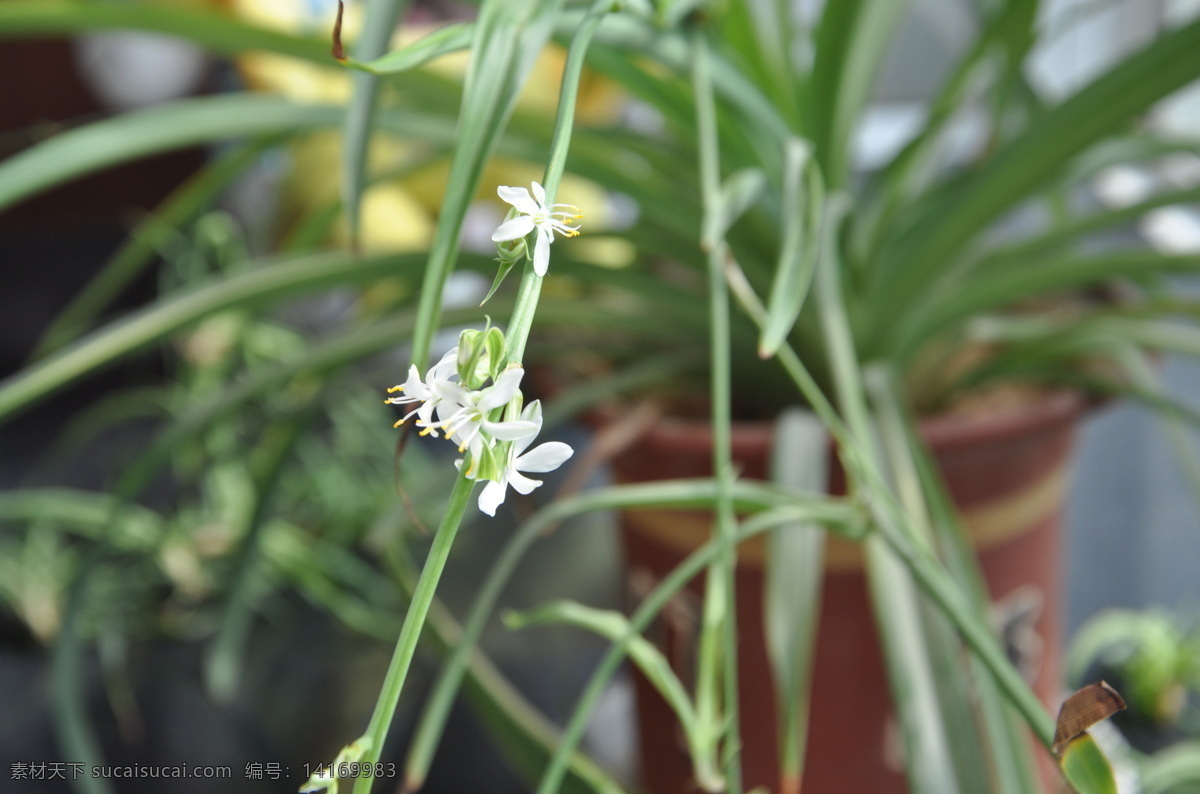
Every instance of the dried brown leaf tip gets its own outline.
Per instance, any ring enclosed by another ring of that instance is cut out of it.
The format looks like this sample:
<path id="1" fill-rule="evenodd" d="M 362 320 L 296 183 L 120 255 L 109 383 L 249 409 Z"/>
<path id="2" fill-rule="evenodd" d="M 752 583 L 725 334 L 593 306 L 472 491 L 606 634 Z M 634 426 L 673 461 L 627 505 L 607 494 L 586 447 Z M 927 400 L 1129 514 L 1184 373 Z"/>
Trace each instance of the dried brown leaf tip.
<path id="1" fill-rule="evenodd" d="M 333 39 L 332 54 L 334 58 L 340 61 L 345 61 L 346 58 L 341 36 L 344 11 L 344 3 L 339 0 L 337 13 L 333 31 Z"/>
<path id="2" fill-rule="evenodd" d="M 1065 701 L 1060 709 L 1052 749 L 1054 755 L 1059 756 L 1073 740 L 1083 734 L 1087 729 L 1126 708 L 1126 704 L 1118 692 L 1105 682 L 1101 681 L 1082 688 L 1073 694 Z"/>

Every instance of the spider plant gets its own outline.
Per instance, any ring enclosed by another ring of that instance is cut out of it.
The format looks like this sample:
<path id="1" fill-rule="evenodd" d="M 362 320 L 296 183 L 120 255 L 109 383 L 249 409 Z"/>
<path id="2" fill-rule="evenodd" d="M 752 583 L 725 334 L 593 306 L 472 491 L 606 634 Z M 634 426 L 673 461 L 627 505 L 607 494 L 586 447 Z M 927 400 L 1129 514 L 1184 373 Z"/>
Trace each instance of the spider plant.
<path id="1" fill-rule="evenodd" d="M 361 36 L 351 44 L 314 35 L 271 31 L 215 10 L 146 3 L 11 0 L 0 7 L 0 35 L 43 35 L 129 27 L 182 37 L 223 56 L 258 50 L 353 75 L 346 103 L 308 102 L 246 92 L 184 100 L 66 130 L 0 163 L 0 208 L 77 176 L 165 149 L 233 139 L 262 147 L 334 127 L 343 130 L 341 208 L 355 238 L 367 186 L 441 164 L 448 166 L 434 230 L 425 252 L 366 256 L 320 247 L 337 206 L 305 210 L 286 243 L 237 269 L 174 292 L 119 322 L 97 325 L 96 309 L 121 281 L 151 261 L 143 235 L 82 296 L 37 361 L 0 384 L 0 418 L 6 419 L 67 384 L 219 314 L 281 304 L 303 293 L 389 284 L 387 298 L 323 334 L 317 348 L 296 353 L 279 377 L 326 375 L 385 346 L 409 342 L 414 373 L 402 402 L 431 404 L 436 373 L 477 395 L 531 357 L 593 373 L 600 359 L 611 375 L 584 388 L 593 395 L 668 378 L 676 395 L 701 395 L 710 406 L 715 442 L 712 479 L 609 488 L 554 501 L 525 521 L 483 585 L 433 693 L 406 768 L 410 787 L 422 783 L 448 709 L 500 590 L 540 531 L 580 513 L 630 506 L 704 506 L 715 513 L 715 534 L 627 618 L 564 602 L 512 618 L 513 625 L 559 620 L 599 633 L 613 642 L 569 723 L 534 754 L 540 789 L 612 790 L 617 785 L 574 753 L 606 680 L 627 656 L 659 687 L 680 718 L 700 785 L 739 792 L 734 547 L 764 531 L 781 539 L 816 526 L 863 543 L 904 746 L 906 773 L 913 791 L 1030 791 L 1034 785 L 1025 731 L 1059 754 L 1067 776 L 1081 791 L 1111 791 L 1111 776 L 1084 734 L 1064 752 L 1054 721 L 1006 659 L 984 618 L 985 598 L 950 509 L 913 433 L 914 417 L 991 383 L 1019 381 L 1129 394 L 1162 410 L 1168 422 L 1194 418 L 1158 390 L 1146 351 L 1200 352 L 1190 306 L 1161 289 L 1163 276 L 1195 270 L 1199 259 L 1132 246 L 1099 250 L 1094 241 L 1159 207 L 1196 200 L 1196 188 L 1164 192 L 1119 210 L 1096 209 L 1085 201 L 1092 180 L 1108 165 L 1149 163 L 1193 146 L 1155 134 L 1139 122 L 1155 104 L 1200 76 L 1200 21 L 1167 30 L 1062 101 L 1045 99 L 1028 81 L 1026 64 L 1044 32 L 1037 1 L 960 2 L 976 19 L 974 38 L 930 98 L 921 128 L 883 167 L 856 169 L 851 144 L 907 4 L 844 0 L 814 13 L 787 2 L 483 0 L 476 15 L 389 51 L 387 35 L 407 5 L 397 0 L 365 0 Z M 366 731 L 310 789 L 335 788 L 341 775 L 367 792 L 444 564 L 481 479 L 508 487 L 524 449 L 506 436 L 533 422 L 514 391 L 500 405 L 471 397 L 485 440 L 446 425 L 465 455 L 404 622 L 378 705 Z M 765 417 L 804 404 L 835 443 L 850 485 L 846 498 L 736 480 L 728 446 L 734 409 Z M 460 251 L 464 221 L 494 156 L 546 166 L 533 196 L 501 192 L 534 240 L 501 233 L 499 277 L 485 309 L 446 311 L 442 292 L 453 270 L 498 273 L 491 256 Z M 676 589 L 708 569 L 696 681 L 681 682 L 640 632 Z M 570 202 L 563 175 L 579 177 L 637 208 L 632 222 L 584 222 L 582 240 L 554 243 L 548 265 L 537 254 L 556 195 Z M 655 124 L 587 123 L 575 112 L 586 65 L 588 78 L 612 81 Z M 169 223 L 188 226 L 251 156 L 217 159 L 162 210 Z M 569 51 L 553 113 L 517 104 L 537 56 L 554 39 Z M 429 366 L 437 329 L 483 318 L 484 310 L 505 332 L 463 336 L 457 368 Z M 802 676 L 786 704 L 783 731 L 794 739 L 804 731 L 806 697 Z M 777 650 L 780 670 L 801 670 L 813 649 L 801 636 Z M 404 161 L 371 168 L 370 147 L 383 139 L 408 142 Z M 965 153 L 947 145 L 953 126 L 969 115 L 984 129 Z M 466 51 L 470 62 L 461 81 L 433 68 L 444 55 Z M 798 784 L 804 756 L 785 749 L 781 779 Z M 1114 283 L 1131 287 L 1120 303 L 1090 298 Z M 526 261 L 515 292 L 502 276 Z M 797 622 L 811 620 L 813 605 L 794 606 Z M 1011 222 L 1019 212 L 1038 219 L 1022 230 Z M 965 713 L 978 730 L 953 730 Z M 80 758 L 91 749 L 76 731 Z"/>

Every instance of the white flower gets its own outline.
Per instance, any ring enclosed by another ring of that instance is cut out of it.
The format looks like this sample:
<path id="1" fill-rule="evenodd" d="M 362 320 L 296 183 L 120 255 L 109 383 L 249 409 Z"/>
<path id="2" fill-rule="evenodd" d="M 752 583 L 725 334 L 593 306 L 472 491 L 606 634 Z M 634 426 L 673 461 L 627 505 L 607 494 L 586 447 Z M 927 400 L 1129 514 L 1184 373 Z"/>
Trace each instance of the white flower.
<path id="1" fill-rule="evenodd" d="M 523 374 L 523 368 L 515 367 L 503 372 L 490 387 L 475 391 L 469 390 L 457 383 L 444 384 L 441 388 L 442 399 L 437 403 L 438 424 L 423 423 L 426 428 L 437 427 L 443 430 L 448 438 L 458 443 L 460 452 L 470 449 L 473 462 L 477 462 L 485 444 L 490 448 L 495 440 L 512 441 L 537 433 L 537 427 L 532 421 L 494 421 L 487 418 L 491 412 L 506 405 L 517 395 Z"/>
<path id="2" fill-rule="evenodd" d="M 554 231 L 568 237 L 578 235 L 578 227 L 569 225 L 570 221 L 578 220 L 583 217 L 576 206 L 564 204 L 546 205 L 545 191 L 538 182 L 532 182 L 532 191 L 519 187 L 499 186 L 497 192 L 500 198 L 515 208 L 520 214 L 502 223 L 492 235 L 493 242 L 506 242 L 523 238 L 536 228 L 537 232 L 533 258 L 534 270 L 538 276 L 545 276 L 548 269 L 549 248 L 554 239 Z"/>
<path id="3" fill-rule="evenodd" d="M 494 516 L 497 507 L 504 501 L 509 484 L 519 493 L 527 495 L 541 485 L 542 481 L 526 477 L 523 473 L 542 473 L 555 470 L 574 453 L 572 448 L 563 442 L 549 442 L 541 444 L 528 452 L 525 451 L 540 431 L 542 424 L 541 402 L 535 400 L 527 406 L 521 415 L 521 420 L 533 425 L 535 431 L 510 443 L 505 466 L 498 480 L 488 482 L 479 497 L 478 504 L 481 511 L 490 516 Z"/>
<path id="4" fill-rule="evenodd" d="M 408 378 L 404 384 L 391 387 L 386 391 L 390 394 L 402 391 L 403 396 L 386 398 L 384 403 L 395 404 L 420 404 L 395 423 L 393 427 L 398 427 L 415 414 L 419 416 L 417 425 L 425 428 L 422 433 L 438 437 L 433 425 L 433 411 L 447 397 L 447 386 L 456 386 L 450 378 L 456 377 L 456 369 L 458 348 L 455 347 L 445 354 L 441 360 L 430 369 L 425 379 L 421 379 L 420 374 L 415 365 L 410 366 Z"/>
<path id="5" fill-rule="evenodd" d="M 513 415 L 521 406 L 520 383 L 525 372 L 519 365 L 502 372 L 487 388 L 471 389 L 460 380 L 458 356 L 459 348 L 454 348 L 432 367 L 423 380 L 415 366 L 411 366 L 406 383 L 388 389 L 389 393 L 403 392 L 402 396 L 386 398 L 385 402 L 392 404 L 418 404 L 397 422 L 397 427 L 416 414 L 422 435 L 438 436 L 438 429 L 457 445 L 460 453 L 469 451 L 469 465 L 464 473 L 467 478 L 489 480 L 479 498 L 480 509 L 491 516 L 502 502 L 509 485 L 526 495 L 542 483 L 524 476 L 523 472 L 545 472 L 555 469 L 574 453 L 568 445 L 552 441 L 525 453 L 542 427 L 541 403 L 535 401 L 525 408 L 517 418 L 505 420 L 491 419 L 492 414 Z M 455 465 L 461 469 L 466 461 L 460 458 Z"/>
<path id="6" fill-rule="evenodd" d="M 469 389 L 458 380 L 458 348 L 454 347 L 430 370 L 423 381 L 415 365 L 410 367 L 409 376 L 405 383 L 388 389 L 388 393 L 403 392 L 402 396 L 386 398 L 385 402 L 391 404 L 419 404 L 393 425 L 397 428 L 415 414 L 422 434 L 438 437 L 438 430 L 442 430 L 447 438 L 458 444 L 460 453 L 470 448 L 475 463 L 486 446 L 489 450 L 497 440 L 512 441 L 537 432 L 537 427 L 531 420 L 497 421 L 488 418 L 492 412 L 507 405 L 518 393 L 524 370 L 519 367 L 511 368 L 499 376 L 492 386 L 477 390 Z"/>

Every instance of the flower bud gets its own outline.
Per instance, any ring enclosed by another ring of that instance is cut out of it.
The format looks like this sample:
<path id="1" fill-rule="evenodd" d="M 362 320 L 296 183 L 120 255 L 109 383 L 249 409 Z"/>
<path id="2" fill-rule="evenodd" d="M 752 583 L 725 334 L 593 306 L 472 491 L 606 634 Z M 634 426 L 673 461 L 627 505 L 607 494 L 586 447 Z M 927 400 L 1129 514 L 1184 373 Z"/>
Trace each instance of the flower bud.
<path id="1" fill-rule="evenodd" d="M 461 382 L 470 390 L 477 390 L 490 378 L 495 379 L 504 357 L 504 337 L 500 329 L 489 326 L 483 330 L 467 329 L 462 331 L 459 338 L 457 360 L 457 369 Z"/>

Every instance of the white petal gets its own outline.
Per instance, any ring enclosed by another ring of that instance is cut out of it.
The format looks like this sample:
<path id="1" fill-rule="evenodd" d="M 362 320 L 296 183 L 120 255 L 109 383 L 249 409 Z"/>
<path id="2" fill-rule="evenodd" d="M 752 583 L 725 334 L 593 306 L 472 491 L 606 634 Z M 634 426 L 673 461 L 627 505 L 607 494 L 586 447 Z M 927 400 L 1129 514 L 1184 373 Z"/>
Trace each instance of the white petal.
<path id="1" fill-rule="evenodd" d="M 532 184 L 532 191 L 533 197 L 536 201 L 539 208 L 545 207 L 546 196 L 544 189 L 540 183 L 534 181 Z"/>
<path id="2" fill-rule="evenodd" d="M 457 368 L 457 363 L 458 347 L 454 346 L 430 369 L 428 380 L 432 382 L 436 380 L 441 381 L 447 380 L 456 374 Z"/>
<path id="3" fill-rule="evenodd" d="M 523 420 L 536 422 L 540 430 L 542 423 L 542 408 L 540 400 L 534 400 L 525 406 L 520 417 Z"/>
<path id="4" fill-rule="evenodd" d="M 539 228 L 536 242 L 534 248 L 534 271 L 537 276 L 544 277 L 548 271 L 548 267 L 550 246 L 553 240 L 553 236 L 552 232 L 544 228 Z"/>
<path id="5" fill-rule="evenodd" d="M 538 205 L 533 199 L 527 189 L 520 187 L 498 186 L 497 191 L 500 198 L 507 203 L 515 207 L 521 212 L 527 214 L 532 214 L 538 210 Z"/>
<path id="6" fill-rule="evenodd" d="M 430 402 L 424 402 L 418 409 L 418 425 L 422 427 L 428 427 L 433 425 L 434 411 L 436 406 L 439 413 L 439 420 L 444 421 L 444 418 L 440 416 L 441 412 L 441 406 Z"/>
<path id="7" fill-rule="evenodd" d="M 484 428 L 492 438 L 505 441 L 518 441 L 524 439 L 532 439 L 538 432 L 538 425 L 531 422 L 520 421 L 502 422 L 493 422 L 485 421 L 482 423 Z"/>
<path id="8" fill-rule="evenodd" d="M 429 398 L 430 394 L 424 383 L 421 379 L 419 372 L 414 365 L 410 365 L 408 377 L 403 386 L 403 391 L 405 395 L 416 400 L 425 400 Z"/>
<path id="9" fill-rule="evenodd" d="M 529 452 L 517 458 L 513 463 L 513 468 L 527 472 L 548 472 L 556 469 L 573 455 L 573 449 L 567 444 L 560 442 L 547 442 L 536 447 Z"/>
<path id="10" fill-rule="evenodd" d="M 520 215 L 502 223 L 493 234 L 491 238 L 493 242 L 504 242 L 523 238 L 535 227 L 531 215 Z"/>
<path id="11" fill-rule="evenodd" d="M 540 400 L 535 400 L 525 406 L 521 414 L 521 420 L 533 423 L 536 429 L 533 433 L 515 440 L 510 454 L 515 458 L 520 456 L 532 443 L 540 432 L 543 422 Z"/>
<path id="12" fill-rule="evenodd" d="M 527 495 L 543 484 L 541 480 L 534 480 L 514 471 L 509 474 L 509 484 L 518 492 L 524 495 Z"/>
<path id="13" fill-rule="evenodd" d="M 506 483 L 501 482 L 489 481 L 485 486 L 479 497 L 478 502 L 479 509 L 486 514 L 494 517 L 497 507 L 503 503 L 507 489 Z"/>
<path id="14" fill-rule="evenodd" d="M 471 392 L 460 385 L 456 383 L 444 380 L 437 380 L 429 384 L 432 396 L 445 403 L 457 410 L 457 408 L 467 406 L 471 400 Z"/>
<path id="15" fill-rule="evenodd" d="M 507 404 L 517 392 L 523 375 L 523 368 L 514 367 L 501 374 L 492 387 L 485 390 L 476 405 L 482 412 L 486 413 L 496 408 Z"/>

